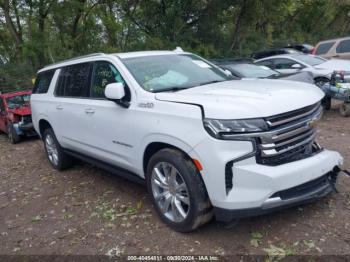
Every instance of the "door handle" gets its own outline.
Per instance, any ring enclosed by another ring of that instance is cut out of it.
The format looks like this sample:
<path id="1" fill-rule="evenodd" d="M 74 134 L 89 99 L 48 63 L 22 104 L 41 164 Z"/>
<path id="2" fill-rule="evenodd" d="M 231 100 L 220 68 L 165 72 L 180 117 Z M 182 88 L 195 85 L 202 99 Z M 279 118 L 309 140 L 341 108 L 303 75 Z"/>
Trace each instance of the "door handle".
<path id="1" fill-rule="evenodd" d="M 63 107 L 61 105 L 57 105 L 56 108 L 58 110 L 63 110 Z"/>
<path id="2" fill-rule="evenodd" d="M 86 108 L 85 111 L 85 113 L 90 114 L 96 113 L 95 112 L 95 110 L 91 108 Z"/>

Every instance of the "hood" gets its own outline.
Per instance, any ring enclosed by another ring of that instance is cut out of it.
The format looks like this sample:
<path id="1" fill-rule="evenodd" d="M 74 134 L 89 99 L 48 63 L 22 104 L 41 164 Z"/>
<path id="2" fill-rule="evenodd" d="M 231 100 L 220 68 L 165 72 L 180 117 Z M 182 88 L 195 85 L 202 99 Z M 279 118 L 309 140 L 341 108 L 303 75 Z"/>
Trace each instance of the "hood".
<path id="1" fill-rule="evenodd" d="M 158 93 L 155 95 L 157 100 L 183 103 L 196 104 L 203 107 L 206 118 L 225 119 L 240 119 L 266 117 L 275 115 L 302 108 L 318 102 L 323 98 L 324 94 L 318 87 L 308 84 L 296 82 L 279 80 L 269 80 L 265 79 L 257 80 L 244 79 L 246 80 L 239 80 L 227 81 L 193 88 L 175 92 L 168 92 Z"/>
<path id="2" fill-rule="evenodd" d="M 338 70 L 350 71 L 350 61 L 337 59 L 332 59 L 316 66 L 315 67 L 315 68 L 320 69 L 326 69 L 334 71 L 335 70 L 340 71 Z"/>
<path id="3" fill-rule="evenodd" d="M 31 114 L 31 110 L 30 107 L 23 107 L 19 108 L 13 109 L 8 109 L 8 112 L 11 113 L 18 115 L 25 116 L 25 115 L 29 115 Z"/>

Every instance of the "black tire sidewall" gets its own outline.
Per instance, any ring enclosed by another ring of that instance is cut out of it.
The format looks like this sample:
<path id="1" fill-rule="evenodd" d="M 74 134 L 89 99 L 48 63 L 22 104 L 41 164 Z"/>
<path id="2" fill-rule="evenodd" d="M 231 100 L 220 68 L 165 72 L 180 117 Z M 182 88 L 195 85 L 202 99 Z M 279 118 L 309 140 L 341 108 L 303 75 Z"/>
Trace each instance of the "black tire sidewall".
<path id="1" fill-rule="evenodd" d="M 193 230 L 193 228 L 199 215 L 200 207 L 201 202 L 207 198 L 206 193 L 201 192 L 199 184 L 204 182 L 202 182 L 199 176 L 200 174 L 191 161 L 185 158 L 185 156 L 178 151 L 172 150 L 177 153 L 174 154 L 167 150 L 161 150 L 152 157 L 149 162 L 146 175 L 146 180 L 148 191 L 151 196 L 152 202 L 161 220 L 175 230 L 181 232 L 187 232 Z M 186 184 L 188 190 L 190 201 L 190 205 L 189 212 L 187 216 L 184 221 L 180 222 L 174 222 L 165 217 L 159 207 L 154 198 L 152 190 L 151 181 L 151 176 L 153 168 L 158 162 L 167 162 L 171 164 L 180 172 L 183 179 Z"/>
<path id="2" fill-rule="evenodd" d="M 43 138 L 44 146 L 46 154 L 46 156 L 49 162 L 52 166 L 54 168 L 58 170 L 61 170 L 62 168 L 62 158 L 63 152 L 61 147 L 58 142 L 56 137 L 52 129 L 49 128 L 44 131 Z M 56 165 L 50 161 L 49 156 L 48 158 L 48 153 L 46 145 L 46 139 L 47 135 L 49 135 L 52 137 L 57 149 L 58 155 L 58 164 Z"/>
<path id="3" fill-rule="evenodd" d="M 17 134 L 15 129 L 12 123 L 11 122 L 8 126 L 8 136 L 10 143 L 14 144 L 18 143 L 20 139 L 19 138 L 18 134 Z"/>

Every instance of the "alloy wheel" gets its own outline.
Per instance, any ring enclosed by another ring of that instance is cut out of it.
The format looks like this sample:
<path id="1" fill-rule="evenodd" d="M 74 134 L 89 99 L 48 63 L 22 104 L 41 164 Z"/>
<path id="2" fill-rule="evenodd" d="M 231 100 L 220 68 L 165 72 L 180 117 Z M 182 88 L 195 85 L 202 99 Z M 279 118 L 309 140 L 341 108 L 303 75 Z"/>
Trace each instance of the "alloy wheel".
<path id="1" fill-rule="evenodd" d="M 160 162 L 154 166 L 151 176 L 151 183 L 153 196 L 158 207 L 164 216 L 170 220 L 174 222 L 181 222 L 185 220 L 188 215 L 190 207 L 190 199 L 187 186 L 182 176 L 178 170 L 171 164 L 167 162 Z"/>
<path id="2" fill-rule="evenodd" d="M 47 152 L 48 157 L 51 163 L 55 165 L 56 167 L 58 164 L 59 160 L 58 156 L 58 152 L 56 144 L 52 136 L 53 135 L 47 134 L 45 140 L 45 144 Z"/>

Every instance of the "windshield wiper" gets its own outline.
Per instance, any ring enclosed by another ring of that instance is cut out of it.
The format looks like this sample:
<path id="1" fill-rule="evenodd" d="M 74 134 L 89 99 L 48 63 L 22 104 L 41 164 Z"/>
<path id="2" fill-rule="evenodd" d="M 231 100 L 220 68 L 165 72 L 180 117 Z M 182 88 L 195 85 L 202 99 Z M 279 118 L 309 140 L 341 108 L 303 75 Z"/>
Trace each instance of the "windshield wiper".
<path id="1" fill-rule="evenodd" d="M 152 91 L 155 93 L 162 92 L 172 91 L 174 92 L 187 89 L 194 87 L 195 86 L 190 86 L 180 87 L 177 86 L 168 88 L 164 89 L 156 90 Z"/>
<path id="2" fill-rule="evenodd" d="M 214 81 L 203 82 L 198 85 L 200 86 L 207 85 L 215 83 L 217 83 L 226 81 L 230 81 L 228 80 L 212 80 Z"/>

